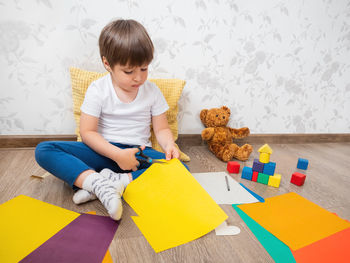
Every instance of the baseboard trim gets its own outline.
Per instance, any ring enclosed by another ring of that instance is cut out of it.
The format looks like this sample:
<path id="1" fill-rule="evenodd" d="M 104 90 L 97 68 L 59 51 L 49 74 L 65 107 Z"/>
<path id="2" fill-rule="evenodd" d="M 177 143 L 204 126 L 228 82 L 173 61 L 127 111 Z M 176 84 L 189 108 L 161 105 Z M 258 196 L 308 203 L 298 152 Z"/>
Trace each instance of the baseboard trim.
<path id="1" fill-rule="evenodd" d="M 262 144 L 266 143 L 275 144 L 292 144 L 315 143 L 329 143 L 350 142 L 350 133 L 333 134 L 250 134 L 247 138 L 239 139 L 234 140 L 240 144 L 244 143 L 255 144 Z M 200 145 L 204 144 L 201 138 L 200 134 L 180 134 L 179 137 L 178 142 L 183 145 Z"/>
<path id="2" fill-rule="evenodd" d="M 263 144 L 264 143 L 285 144 L 316 143 L 321 143 L 350 142 L 350 133 L 343 133 L 341 134 L 252 134 L 248 137 L 243 139 L 236 139 L 237 143 Z M 71 135 L 0 135 L 0 148 L 16 148 L 35 147 L 39 143 L 43 141 L 76 141 L 77 137 L 78 136 L 70 134 Z M 180 134 L 177 143 L 183 145 L 203 145 L 204 143 L 201 138 L 200 134 Z"/>
<path id="3" fill-rule="evenodd" d="M 78 136 L 74 135 L 0 135 L 0 148 L 17 148 L 34 147 L 38 144 L 43 141 L 76 141 Z"/>

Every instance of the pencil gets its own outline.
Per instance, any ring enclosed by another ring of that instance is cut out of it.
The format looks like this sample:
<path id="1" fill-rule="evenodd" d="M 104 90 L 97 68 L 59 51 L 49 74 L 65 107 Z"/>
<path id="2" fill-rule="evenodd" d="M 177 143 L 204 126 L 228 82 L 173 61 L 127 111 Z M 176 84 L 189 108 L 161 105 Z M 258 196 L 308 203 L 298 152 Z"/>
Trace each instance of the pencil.
<path id="1" fill-rule="evenodd" d="M 230 191 L 230 186 L 229 185 L 228 178 L 226 175 L 225 178 L 227 186 L 227 190 Z"/>

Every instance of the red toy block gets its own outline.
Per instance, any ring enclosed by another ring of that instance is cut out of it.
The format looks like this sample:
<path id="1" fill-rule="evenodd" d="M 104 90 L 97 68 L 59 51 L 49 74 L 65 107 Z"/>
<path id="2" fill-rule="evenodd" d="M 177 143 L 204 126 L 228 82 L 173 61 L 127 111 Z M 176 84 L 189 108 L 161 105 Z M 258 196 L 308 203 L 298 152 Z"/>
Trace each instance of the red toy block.
<path id="1" fill-rule="evenodd" d="M 234 173 L 238 174 L 240 169 L 240 164 L 237 162 L 233 161 L 229 161 L 227 164 L 227 171 L 230 173 Z"/>
<path id="2" fill-rule="evenodd" d="M 257 180 L 259 172 L 255 171 L 253 171 L 252 181 L 258 182 L 257 181 Z"/>
<path id="3" fill-rule="evenodd" d="M 291 180 L 290 182 L 296 185 L 301 186 L 304 184 L 306 177 L 307 176 L 303 174 L 298 172 L 296 172 L 292 174 Z"/>

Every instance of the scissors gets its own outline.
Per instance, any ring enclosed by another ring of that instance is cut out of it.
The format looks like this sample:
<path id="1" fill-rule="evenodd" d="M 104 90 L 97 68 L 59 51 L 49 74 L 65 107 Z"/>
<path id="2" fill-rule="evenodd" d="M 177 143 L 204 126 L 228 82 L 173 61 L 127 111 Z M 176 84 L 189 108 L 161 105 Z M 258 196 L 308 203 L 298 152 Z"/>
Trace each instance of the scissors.
<path id="1" fill-rule="evenodd" d="M 139 165 L 141 165 L 141 163 L 153 164 L 154 163 L 159 163 L 164 164 L 167 162 L 159 160 L 155 160 L 144 154 L 143 151 L 140 146 L 136 148 L 140 149 L 139 150 L 135 155 L 137 156 L 136 158 L 140 163 Z M 143 158 L 140 158 L 141 157 Z"/>

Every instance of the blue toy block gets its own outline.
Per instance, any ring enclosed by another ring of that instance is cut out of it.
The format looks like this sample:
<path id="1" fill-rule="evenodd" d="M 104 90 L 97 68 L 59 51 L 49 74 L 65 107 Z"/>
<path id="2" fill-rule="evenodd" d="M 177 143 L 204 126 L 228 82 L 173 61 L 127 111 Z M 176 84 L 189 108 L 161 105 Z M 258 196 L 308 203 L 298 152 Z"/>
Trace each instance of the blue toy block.
<path id="1" fill-rule="evenodd" d="M 299 158 L 298 160 L 297 167 L 298 169 L 307 170 L 308 164 L 308 160 L 306 159 Z"/>
<path id="2" fill-rule="evenodd" d="M 262 173 L 264 169 L 264 163 L 262 163 L 258 160 L 260 159 L 254 159 L 253 166 L 252 165 L 252 170 L 255 171 Z"/>
<path id="3" fill-rule="evenodd" d="M 274 175 L 276 164 L 275 162 L 270 162 L 265 164 L 264 165 L 263 174 L 272 175 Z"/>
<path id="4" fill-rule="evenodd" d="M 252 180 L 252 177 L 253 173 L 252 168 L 248 167 L 243 167 L 242 174 L 242 176 L 241 176 L 243 179 Z"/>

